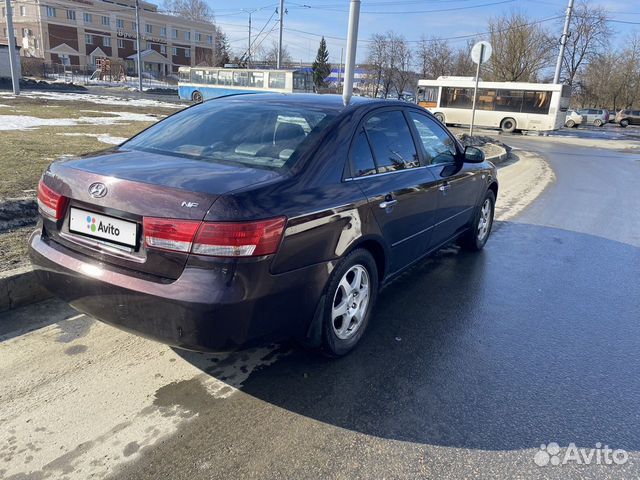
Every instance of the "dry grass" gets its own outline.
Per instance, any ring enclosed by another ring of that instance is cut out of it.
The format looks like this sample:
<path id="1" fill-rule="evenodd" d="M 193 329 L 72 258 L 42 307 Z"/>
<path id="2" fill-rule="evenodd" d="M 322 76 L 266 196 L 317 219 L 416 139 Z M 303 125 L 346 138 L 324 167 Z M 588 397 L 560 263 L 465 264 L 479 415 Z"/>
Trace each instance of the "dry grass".
<path id="1" fill-rule="evenodd" d="M 155 122 L 131 121 L 126 120 L 116 125 L 45 126 L 29 130 L 0 130 L 0 201 L 7 198 L 34 196 L 38 181 L 42 173 L 52 161 L 63 155 L 78 155 L 102 150 L 112 147 L 91 136 L 69 136 L 60 134 L 73 133 L 107 134 L 116 137 L 130 137 Z M 7 107 L 0 107 L 0 126 L 5 115 L 17 115 L 51 119 L 73 119 L 81 117 L 116 117 L 112 112 L 125 112 L 158 116 L 158 118 L 177 112 L 175 108 L 138 107 L 127 105 L 104 105 L 83 101 L 53 100 L 21 97 L 13 98 L 4 98 L 0 95 L 0 104 Z M 28 263 L 27 252 L 27 238 L 34 228 L 31 226 L 14 229 L 0 234 L 0 270 L 8 270 Z"/>

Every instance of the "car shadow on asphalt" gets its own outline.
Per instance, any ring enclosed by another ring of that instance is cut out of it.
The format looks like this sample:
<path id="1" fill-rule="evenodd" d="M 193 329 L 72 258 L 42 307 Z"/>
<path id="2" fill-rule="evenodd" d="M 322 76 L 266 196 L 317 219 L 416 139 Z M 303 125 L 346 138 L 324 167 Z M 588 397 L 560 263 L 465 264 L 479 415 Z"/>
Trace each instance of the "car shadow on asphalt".
<path id="1" fill-rule="evenodd" d="M 554 228 L 505 221 L 494 233 L 485 250 L 478 255 L 449 248 L 412 269 L 383 290 L 369 328 L 359 347 L 346 357 L 330 360 L 297 347 L 279 347 L 292 350 L 274 363 L 253 372 L 238 388 L 256 399 L 330 425 L 383 438 L 450 447 L 495 450 L 537 448 L 543 443 L 556 442 L 593 448 L 597 441 L 628 450 L 640 450 L 640 392 L 638 342 L 640 335 L 640 286 L 637 281 L 640 248 L 598 237 Z M 211 356 L 176 350 L 182 357 L 212 376 Z M 226 361 L 241 361 L 242 352 L 237 352 Z M 220 374 L 218 380 L 230 381 Z"/>

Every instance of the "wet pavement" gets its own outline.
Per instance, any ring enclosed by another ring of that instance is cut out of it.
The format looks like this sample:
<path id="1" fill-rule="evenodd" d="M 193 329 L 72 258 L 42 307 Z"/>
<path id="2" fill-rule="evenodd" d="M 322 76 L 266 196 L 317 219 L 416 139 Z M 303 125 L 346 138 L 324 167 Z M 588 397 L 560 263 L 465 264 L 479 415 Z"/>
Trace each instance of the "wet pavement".
<path id="1" fill-rule="evenodd" d="M 359 348 L 343 359 L 327 360 L 289 344 L 222 357 L 154 347 L 101 324 L 81 324 L 87 351 L 73 356 L 78 359 L 100 347 L 95 334 L 103 335 L 123 371 L 141 370 L 117 384 L 110 371 L 102 383 L 112 381 L 122 403 L 137 383 L 149 382 L 154 372 L 144 364 L 163 358 L 159 374 L 172 379 L 151 392 L 153 406 L 133 418 L 158 415 L 173 422 L 152 443 L 141 428 L 136 438 L 108 443 L 119 459 L 109 473 L 117 479 L 274 478 L 630 478 L 640 476 L 640 282 L 640 153 L 554 144 L 522 136 L 512 136 L 507 144 L 542 154 L 554 169 L 555 179 L 535 202 L 512 220 L 498 223 L 483 253 L 472 254 L 449 248 L 406 273 L 381 292 L 376 312 Z M 567 446 L 588 449 L 624 449 L 624 464 L 596 462 L 597 452 L 587 461 L 562 463 Z M 72 461 L 87 451 L 80 444 L 60 466 L 46 470 L 42 478 L 83 474 Z M 122 416 L 115 401 L 100 401 L 101 415 Z M 99 353 L 103 363 L 97 374 L 109 367 L 108 354 Z M 3 471 L 3 447 L 0 441 L 0 478 Z M 197 371 L 179 376 L 172 368 Z M 562 449 L 555 455 L 553 441 Z"/>

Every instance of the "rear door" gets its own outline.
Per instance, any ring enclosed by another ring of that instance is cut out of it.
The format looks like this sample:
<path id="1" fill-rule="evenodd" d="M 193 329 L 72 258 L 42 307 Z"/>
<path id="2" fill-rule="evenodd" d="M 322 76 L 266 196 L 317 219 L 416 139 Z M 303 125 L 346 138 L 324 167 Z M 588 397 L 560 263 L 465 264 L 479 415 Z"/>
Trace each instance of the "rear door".
<path id="1" fill-rule="evenodd" d="M 474 211 L 483 183 L 479 181 L 474 166 L 462 163 L 461 154 L 454 139 L 438 122 L 427 115 L 417 111 L 410 111 L 409 116 L 420 138 L 424 157 L 428 167 L 436 179 L 438 189 L 437 193 L 438 205 L 435 227 L 427 245 L 427 250 L 437 247 L 462 231 L 468 226 Z"/>
<path id="2" fill-rule="evenodd" d="M 350 154 L 353 181 L 356 181 L 369 201 L 369 207 L 375 218 L 390 251 L 390 273 L 400 270 L 424 254 L 434 224 L 437 195 L 436 181 L 429 169 L 422 165 L 412 133 L 402 109 L 385 109 L 378 109 L 365 118 L 357 131 L 352 143 Z"/>

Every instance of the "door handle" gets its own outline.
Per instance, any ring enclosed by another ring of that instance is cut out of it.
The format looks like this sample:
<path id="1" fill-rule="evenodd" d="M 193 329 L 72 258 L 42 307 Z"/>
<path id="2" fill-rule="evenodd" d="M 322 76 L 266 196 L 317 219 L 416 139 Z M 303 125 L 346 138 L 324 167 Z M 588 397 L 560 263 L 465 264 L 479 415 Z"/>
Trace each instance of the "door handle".
<path id="1" fill-rule="evenodd" d="M 393 199 L 389 200 L 386 200 L 380 203 L 379 206 L 381 209 L 385 209 L 390 207 L 396 204 L 397 202 L 397 200 Z"/>

